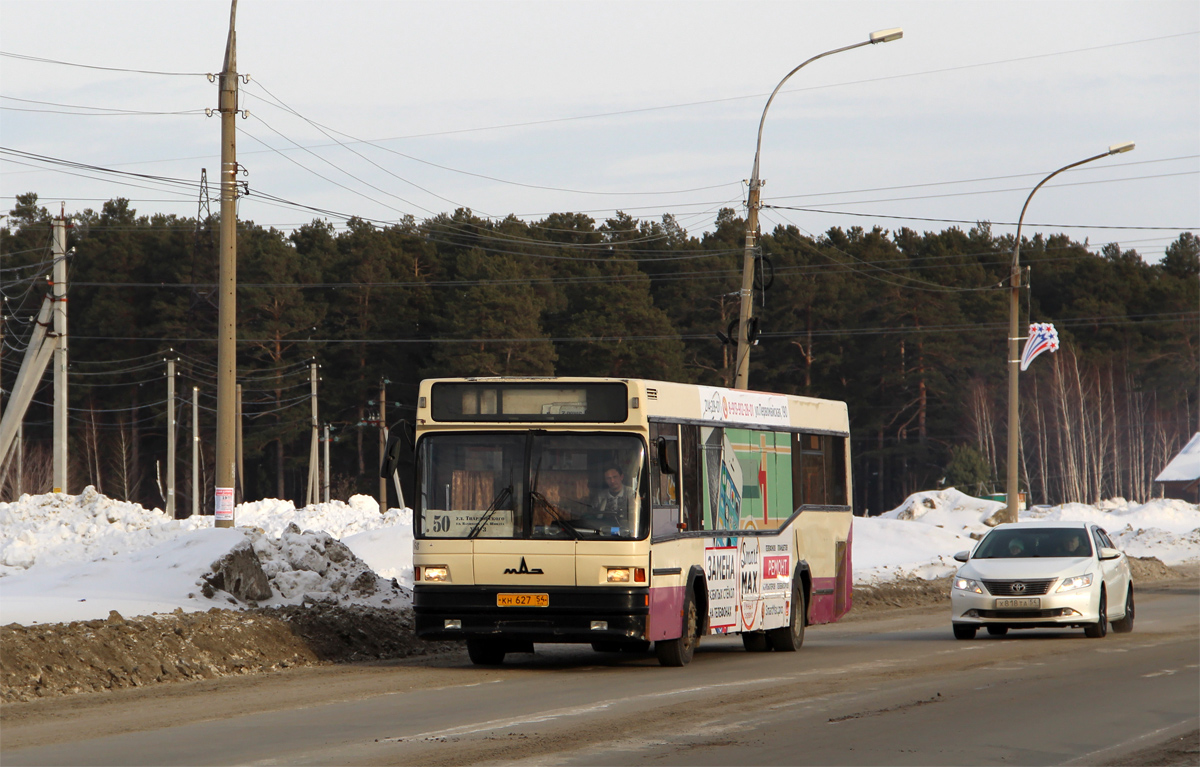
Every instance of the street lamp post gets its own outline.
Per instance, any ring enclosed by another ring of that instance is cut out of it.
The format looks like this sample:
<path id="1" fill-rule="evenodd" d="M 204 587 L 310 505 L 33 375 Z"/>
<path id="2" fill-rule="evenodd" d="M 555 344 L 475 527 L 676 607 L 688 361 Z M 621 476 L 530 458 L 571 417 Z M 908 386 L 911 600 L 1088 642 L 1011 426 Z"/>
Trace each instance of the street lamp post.
<path id="1" fill-rule="evenodd" d="M 904 32 L 899 27 L 871 33 L 866 41 L 824 52 L 805 61 L 789 72 L 773 90 L 764 108 L 758 131 L 755 158 L 749 185 L 747 208 L 748 208 L 737 340 L 737 353 L 735 359 L 735 388 L 748 389 L 749 353 L 750 340 L 747 332 L 752 315 L 752 300 L 754 265 L 754 255 L 757 239 L 759 202 L 761 182 L 759 177 L 762 134 L 767 112 L 776 95 L 791 76 L 813 61 L 838 53 L 873 44 L 888 42 L 902 38 Z"/>
<path id="2" fill-rule="evenodd" d="M 1018 519 L 1019 493 L 1018 451 L 1020 439 L 1018 393 L 1019 353 L 1018 318 L 1020 279 L 1020 268 L 1019 259 L 1021 243 L 1021 230 L 1025 213 L 1034 194 L 1053 177 L 1069 169 L 1115 154 L 1131 151 L 1135 146 L 1132 141 L 1109 146 L 1108 151 L 1062 167 L 1042 179 L 1031 191 L 1022 208 L 1017 227 L 1011 270 L 1010 318 L 1008 340 L 1008 439 L 1007 452 L 1006 521 L 1015 523 Z"/>

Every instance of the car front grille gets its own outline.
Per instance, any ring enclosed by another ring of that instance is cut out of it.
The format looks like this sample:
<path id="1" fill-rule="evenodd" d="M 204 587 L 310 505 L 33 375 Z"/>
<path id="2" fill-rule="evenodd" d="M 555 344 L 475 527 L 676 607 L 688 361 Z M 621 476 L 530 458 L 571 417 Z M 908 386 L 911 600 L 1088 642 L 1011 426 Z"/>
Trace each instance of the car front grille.
<path id="1" fill-rule="evenodd" d="M 990 594 L 997 596 L 1035 596 L 1047 594 L 1050 587 L 1057 579 L 1046 579 L 1044 580 L 984 580 L 983 582 Z"/>

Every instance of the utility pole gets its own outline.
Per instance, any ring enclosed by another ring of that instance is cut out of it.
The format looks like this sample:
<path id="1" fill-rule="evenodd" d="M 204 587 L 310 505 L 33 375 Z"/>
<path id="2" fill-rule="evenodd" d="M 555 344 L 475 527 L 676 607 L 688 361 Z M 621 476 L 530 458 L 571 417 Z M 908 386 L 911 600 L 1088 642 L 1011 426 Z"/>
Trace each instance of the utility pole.
<path id="1" fill-rule="evenodd" d="M 237 502 L 245 502 L 244 481 L 243 425 L 243 395 L 242 386 L 239 382 L 236 387 L 236 462 Z"/>
<path id="2" fill-rule="evenodd" d="M 200 487 L 199 455 L 200 441 L 198 420 L 199 416 L 198 395 L 198 387 L 194 386 L 192 401 L 192 515 L 202 515 L 202 509 L 200 503 L 201 492 Z"/>
<path id="3" fill-rule="evenodd" d="M 53 331 L 55 335 L 54 360 L 53 454 L 53 493 L 68 493 L 67 408 L 68 382 L 67 377 L 68 351 L 67 322 L 67 307 L 66 228 L 64 204 L 63 214 L 53 221 L 53 237 L 52 252 L 54 261 L 52 270 L 53 322 Z"/>
<path id="4" fill-rule="evenodd" d="M 315 362 L 310 364 L 311 412 L 311 421 L 310 460 L 305 505 L 310 505 L 315 502 L 319 502 L 319 438 L 317 388 L 317 366 Z"/>
<path id="5" fill-rule="evenodd" d="M 166 512 L 169 518 L 175 519 L 176 503 L 175 491 L 176 445 L 175 420 L 175 359 L 167 359 L 167 380 L 168 384 L 167 407 L 167 464 Z"/>
<path id="6" fill-rule="evenodd" d="M 380 384 L 379 415 L 379 445 L 380 465 L 382 466 L 386 457 L 387 429 L 386 414 L 386 378 L 382 378 Z M 379 484 L 379 494 L 380 514 L 386 514 L 387 508 L 387 479 L 381 476 Z"/>
<path id="7" fill-rule="evenodd" d="M 330 470 L 330 427 L 327 422 L 324 427 L 324 490 L 323 497 L 325 503 L 329 503 L 331 499 Z"/>
<path id="8" fill-rule="evenodd" d="M 220 221 L 217 377 L 217 415 L 214 482 L 215 527 L 234 527 L 234 495 L 236 420 L 235 409 L 236 357 L 237 170 L 235 121 L 238 111 L 238 81 L 235 32 L 236 0 L 232 0 L 229 29 L 223 69 L 219 77 L 219 109 L 221 120 L 221 210 Z"/>

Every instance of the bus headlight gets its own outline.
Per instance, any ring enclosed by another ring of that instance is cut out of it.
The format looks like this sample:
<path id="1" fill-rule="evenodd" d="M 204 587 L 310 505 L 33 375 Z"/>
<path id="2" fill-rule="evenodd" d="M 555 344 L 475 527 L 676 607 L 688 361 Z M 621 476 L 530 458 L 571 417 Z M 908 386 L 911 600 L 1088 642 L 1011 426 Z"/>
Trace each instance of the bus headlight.
<path id="1" fill-rule="evenodd" d="M 423 580 L 429 582 L 445 582 L 450 580 L 449 570 L 448 566 L 442 565 L 437 565 L 433 566 L 424 566 L 422 569 Z"/>
<path id="2" fill-rule="evenodd" d="M 630 582 L 631 578 L 630 568 L 610 568 L 607 568 L 607 582 L 612 583 L 626 583 Z"/>

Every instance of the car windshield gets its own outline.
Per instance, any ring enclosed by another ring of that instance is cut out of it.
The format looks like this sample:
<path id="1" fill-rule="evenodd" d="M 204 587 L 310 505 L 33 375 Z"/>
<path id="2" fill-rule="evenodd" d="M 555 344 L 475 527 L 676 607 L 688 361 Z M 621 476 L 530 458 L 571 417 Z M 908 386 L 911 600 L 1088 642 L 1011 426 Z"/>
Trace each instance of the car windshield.
<path id="1" fill-rule="evenodd" d="M 1073 558 L 1092 556 L 1092 548 L 1086 530 L 1079 528 L 1019 528 L 1015 529 L 995 529 L 982 540 L 972 558 L 1015 558 L 1048 557 Z"/>
<path id="2" fill-rule="evenodd" d="M 648 532 L 644 441 L 633 435 L 537 432 L 506 432 L 500 433 L 433 434 L 422 438 L 418 451 L 421 484 L 416 523 L 418 537 L 457 538 L 639 539 Z"/>

